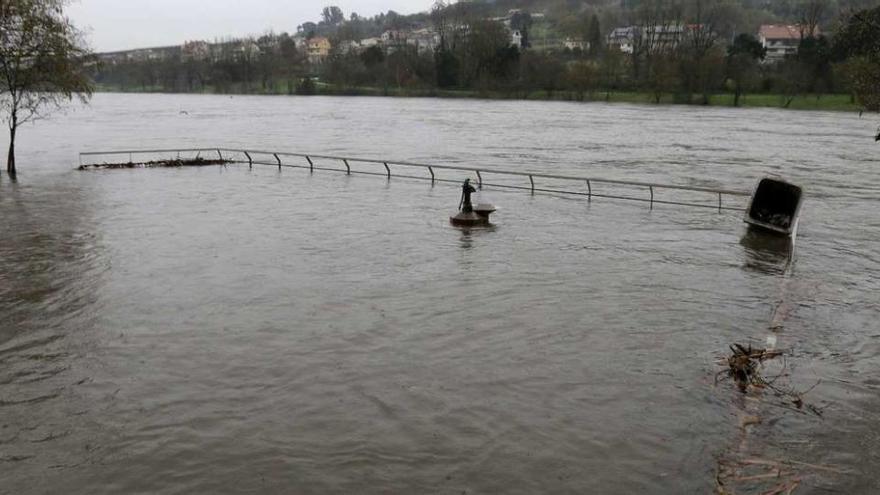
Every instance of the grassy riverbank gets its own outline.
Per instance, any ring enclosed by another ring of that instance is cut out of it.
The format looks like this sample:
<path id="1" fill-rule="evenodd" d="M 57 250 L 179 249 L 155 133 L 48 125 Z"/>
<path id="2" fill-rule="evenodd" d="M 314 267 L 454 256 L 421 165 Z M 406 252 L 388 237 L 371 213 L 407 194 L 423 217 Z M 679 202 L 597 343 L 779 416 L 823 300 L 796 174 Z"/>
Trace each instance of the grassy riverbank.
<path id="1" fill-rule="evenodd" d="M 502 100 L 572 101 L 643 104 L 652 105 L 657 104 L 654 95 L 649 93 L 624 91 L 612 92 L 597 91 L 591 94 L 580 95 L 570 91 L 532 91 L 528 92 L 498 91 L 422 89 L 402 88 L 374 88 L 370 87 L 340 88 L 328 85 L 317 84 L 314 94 L 328 96 L 420 97 L 497 99 Z M 860 106 L 847 94 L 802 95 L 789 98 L 779 94 L 747 94 L 740 97 L 740 107 L 778 108 L 792 110 L 844 111 L 860 111 Z M 196 94 L 231 94 L 286 95 L 287 91 L 266 91 L 261 88 L 253 88 L 249 91 L 240 90 L 228 92 L 209 89 Z M 733 107 L 734 95 L 723 93 L 711 95 L 708 106 Z M 140 88 L 123 90 L 117 87 L 99 86 L 98 92 L 155 93 L 162 93 L 161 88 Z M 684 104 L 701 105 L 701 97 L 695 95 L 690 103 L 683 102 L 680 95 L 665 94 L 660 99 L 660 104 Z"/>

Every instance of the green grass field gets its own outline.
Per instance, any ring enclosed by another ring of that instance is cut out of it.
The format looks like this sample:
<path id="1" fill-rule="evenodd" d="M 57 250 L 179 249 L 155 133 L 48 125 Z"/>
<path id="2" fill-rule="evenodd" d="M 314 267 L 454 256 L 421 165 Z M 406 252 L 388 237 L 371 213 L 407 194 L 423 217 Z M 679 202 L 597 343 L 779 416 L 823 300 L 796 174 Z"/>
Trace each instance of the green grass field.
<path id="1" fill-rule="evenodd" d="M 569 91 L 557 91 L 550 94 L 545 91 L 516 91 L 446 90 L 436 89 L 359 87 L 351 88 L 340 88 L 318 82 L 316 89 L 317 95 L 413 97 L 466 98 L 573 101 L 642 104 L 655 105 L 654 95 L 644 92 L 612 92 L 607 94 L 603 91 L 597 91 L 580 99 L 577 94 Z M 753 107 L 776 108 L 794 110 L 841 111 L 860 111 L 861 107 L 853 102 L 850 95 L 844 94 L 809 95 L 795 96 L 786 107 L 786 99 L 780 94 L 745 94 L 740 99 L 740 107 Z M 722 93 L 711 95 L 709 105 L 732 107 L 734 98 L 732 94 Z M 145 93 L 162 92 L 160 87 L 142 88 L 128 88 L 122 92 Z M 251 91 L 241 91 L 242 94 L 286 94 L 286 91 L 265 92 L 256 87 Z M 680 104 L 672 94 L 661 96 L 660 104 Z M 120 88 L 110 86 L 98 85 L 97 92 L 119 92 Z M 216 93 L 210 87 L 201 93 Z M 695 96 L 692 104 L 697 104 L 701 99 Z"/>

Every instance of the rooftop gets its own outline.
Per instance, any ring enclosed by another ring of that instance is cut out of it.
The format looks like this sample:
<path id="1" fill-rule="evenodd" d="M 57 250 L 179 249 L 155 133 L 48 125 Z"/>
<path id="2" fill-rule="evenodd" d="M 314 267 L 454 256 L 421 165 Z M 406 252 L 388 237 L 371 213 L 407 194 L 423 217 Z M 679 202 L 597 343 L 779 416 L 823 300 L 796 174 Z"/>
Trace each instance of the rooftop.
<path id="1" fill-rule="evenodd" d="M 798 25 L 761 25 L 759 32 L 760 36 L 766 39 L 801 39 L 801 27 Z M 817 27 L 813 34 L 818 36 L 819 32 Z"/>

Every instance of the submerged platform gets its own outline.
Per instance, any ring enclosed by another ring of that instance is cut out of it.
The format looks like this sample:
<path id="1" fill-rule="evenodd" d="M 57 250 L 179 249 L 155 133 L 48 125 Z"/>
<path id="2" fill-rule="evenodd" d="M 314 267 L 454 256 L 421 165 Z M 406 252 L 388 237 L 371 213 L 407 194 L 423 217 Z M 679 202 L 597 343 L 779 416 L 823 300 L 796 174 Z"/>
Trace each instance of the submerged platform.
<path id="1" fill-rule="evenodd" d="M 491 214 L 497 211 L 496 206 L 486 203 L 481 203 L 474 207 L 472 212 L 460 212 L 454 216 L 450 217 L 451 224 L 455 226 L 462 226 L 466 227 L 471 226 L 492 226 L 489 219 Z"/>
<path id="2" fill-rule="evenodd" d="M 457 215 L 450 217 L 450 223 L 455 226 L 469 227 L 480 226 L 490 226 L 489 216 L 473 212 L 466 213 L 461 211 Z"/>

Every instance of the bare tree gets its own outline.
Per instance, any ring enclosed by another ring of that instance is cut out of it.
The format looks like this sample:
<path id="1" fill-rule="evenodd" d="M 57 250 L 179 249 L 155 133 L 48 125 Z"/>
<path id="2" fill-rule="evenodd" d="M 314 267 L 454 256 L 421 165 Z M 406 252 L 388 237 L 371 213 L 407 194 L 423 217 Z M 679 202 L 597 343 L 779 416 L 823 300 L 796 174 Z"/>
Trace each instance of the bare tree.
<path id="1" fill-rule="evenodd" d="M 731 31 L 727 24 L 732 16 L 730 10 L 730 4 L 716 0 L 690 0 L 688 16 L 689 22 L 682 26 L 682 38 L 681 54 L 687 62 L 681 66 L 688 103 L 690 102 L 694 91 L 702 95 L 701 104 L 709 104 L 709 90 L 716 86 L 722 76 L 721 72 L 723 55 L 718 45 L 721 32 Z"/>
<path id="2" fill-rule="evenodd" d="M 818 27 L 828 7 L 827 0 L 804 0 L 799 7 L 799 26 L 801 39 L 812 37 L 818 36 Z"/>
<path id="3" fill-rule="evenodd" d="M 8 124 L 10 135 L 10 142 L 7 161 L 7 171 L 12 177 L 16 174 L 15 151 L 15 136 L 20 125 L 42 118 L 49 112 L 76 98 L 86 102 L 91 95 L 92 85 L 86 73 L 85 63 L 89 53 L 79 32 L 62 13 L 66 0 L 0 0 L 0 108 Z"/>
<path id="4" fill-rule="evenodd" d="M 655 64 L 676 64 L 677 47 L 682 40 L 681 35 L 683 28 L 681 5 L 671 0 L 649 0 L 642 3 L 634 13 L 636 21 L 633 43 L 632 66 L 634 79 L 652 88 L 657 86 L 654 82 L 662 75 L 661 79 L 665 81 L 669 80 L 666 69 L 656 70 Z M 664 89 L 669 87 L 668 83 L 663 85 Z"/>
<path id="5" fill-rule="evenodd" d="M 437 33 L 439 37 L 439 49 L 444 50 L 449 49 L 448 43 L 450 42 L 451 35 L 450 31 L 451 29 L 448 11 L 448 6 L 441 0 L 437 0 L 434 4 L 431 11 L 431 17 L 434 29 Z"/>

